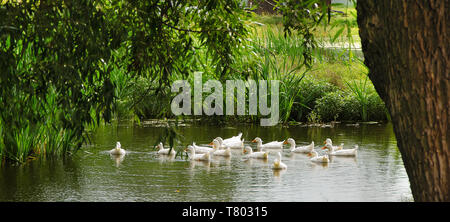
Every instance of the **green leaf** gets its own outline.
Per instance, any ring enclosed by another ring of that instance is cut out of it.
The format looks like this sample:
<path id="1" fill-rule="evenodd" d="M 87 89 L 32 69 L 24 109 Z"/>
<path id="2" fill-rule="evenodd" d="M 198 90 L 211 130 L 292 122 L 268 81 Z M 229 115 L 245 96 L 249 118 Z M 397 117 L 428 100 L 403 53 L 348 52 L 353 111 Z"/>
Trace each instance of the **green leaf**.
<path id="1" fill-rule="evenodd" d="M 342 34 L 345 28 L 346 27 L 341 27 L 335 34 L 331 40 L 332 43 L 334 43 L 337 38 Z"/>

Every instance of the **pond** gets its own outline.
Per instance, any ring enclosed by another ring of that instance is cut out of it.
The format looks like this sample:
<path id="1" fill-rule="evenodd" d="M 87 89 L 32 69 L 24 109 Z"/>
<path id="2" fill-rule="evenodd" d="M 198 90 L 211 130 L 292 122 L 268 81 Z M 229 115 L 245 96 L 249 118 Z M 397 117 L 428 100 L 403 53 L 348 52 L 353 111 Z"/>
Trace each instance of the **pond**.
<path id="1" fill-rule="evenodd" d="M 51 159 L 38 159 L 23 165 L 3 165 L 0 169 L 0 201 L 231 201 L 269 201 L 293 202 L 306 201 L 400 201 L 411 200 L 411 193 L 408 179 L 396 142 L 391 124 L 361 124 L 357 127 L 338 124 L 333 127 L 276 126 L 272 127 L 262 127 L 254 125 L 245 125 L 224 127 L 215 125 L 187 125 L 179 128 L 179 132 L 184 136 L 180 145 L 186 145 L 194 141 L 198 144 L 207 144 L 216 137 L 228 138 L 242 132 L 245 144 L 255 147 L 250 141 L 258 136 L 265 142 L 276 140 L 281 141 L 290 137 L 294 138 L 299 146 L 315 141 L 317 151 L 321 152 L 322 143 L 327 138 L 332 138 L 335 144 L 344 143 L 347 149 L 358 143 L 359 149 L 356 157 L 334 157 L 327 165 L 312 163 L 305 154 L 290 153 L 287 144 L 282 153 L 282 161 L 288 166 L 288 170 L 274 171 L 270 168 L 276 155 L 270 152 L 268 161 L 256 160 L 244 161 L 241 149 L 233 150 L 231 158 L 215 157 L 208 163 L 187 160 L 179 158 L 171 159 L 158 156 L 152 146 L 164 131 L 164 127 L 151 124 L 136 125 L 128 122 L 118 124 L 102 126 L 91 135 L 91 145 L 85 146 L 71 157 Z M 113 159 L 107 151 L 113 148 L 118 140 L 128 152 L 122 160 Z"/>

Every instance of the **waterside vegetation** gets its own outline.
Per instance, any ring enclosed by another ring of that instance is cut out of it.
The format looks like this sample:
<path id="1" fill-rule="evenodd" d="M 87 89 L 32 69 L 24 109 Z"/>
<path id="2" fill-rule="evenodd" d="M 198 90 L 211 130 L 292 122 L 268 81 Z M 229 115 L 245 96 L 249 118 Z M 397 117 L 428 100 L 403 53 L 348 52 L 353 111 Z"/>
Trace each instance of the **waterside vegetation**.
<path id="1" fill-rule="evenodd" d="M 186 1 L 142 3 L 131 1 L 121 1 L 106 3 L 102 1 L 56 2 L 19 2 L 2 1 L 0 5 L 0 17 L 7 18 L 0 22 L 1 79 L 0 160 L 5 161 L 24 162 L 37 156 L 67 155 L 77 151 L 83 143 L 89 143 L 88 132 L 95 129 L 98 124 L 127 119 L 138 121 L 150 118 L 175 118 L 170 109 L 170 103 L 175 94 L 170 92 L 170 84 L 176 80 L 185 79 L 193 83 L 193 72 L 202 72 L 204 81 L 213 79 L 224 82 L 228 79 L 280 80 L 280 123 L 299 122 L 358 121 L 384 121 L 388 119 L 383 103 L 376 93 L 367 75 L 367 70 L 357 52 L 358 39 L 354 36 L 357 29 L 354 8 L 344 7 L 349 13 L 333 15 L 330 25 L 316 21 L 296 32 L 286 29 L 286 21 L 277 15 L 256 15 L 241 5 L 240 1 L 206 1 L 201 3 Z M 256 122 L 264 116 L 258 115 L 230 116 L 202 116 L 201 121 L 218 122 Z M 161 20 L 159 12 L 165 12 L 167 20 Z M 344 42 L 346 47 L 334 47 L 339 42 Z M 308 20 L 314 20 L 311 16 L 305 15 Z"/>

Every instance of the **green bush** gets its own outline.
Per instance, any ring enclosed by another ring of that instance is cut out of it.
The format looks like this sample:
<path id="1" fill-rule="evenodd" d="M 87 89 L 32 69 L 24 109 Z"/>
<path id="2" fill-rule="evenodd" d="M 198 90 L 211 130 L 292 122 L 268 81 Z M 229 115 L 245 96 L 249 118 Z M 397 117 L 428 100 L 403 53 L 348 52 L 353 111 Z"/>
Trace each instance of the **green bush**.
<path id="1" fill-rule="evenodd" d="M 307 122 L 310 123 L 319 123 L 321 122 L 321 118 L 314 110 L 310 112 L 307 116 Z"/>
<path id="2" fill-rule="evenodd" d="M 308 115 L 314 108 L 316 104 L 316 100 L 321 98 L 328 93 L 336 91 L 338 88 L 329 83 L 325 81 L 319 80 L 309 77 L 305 77 L 299 85 L 300 91 L 296 98 L 293 106 L 292 111 L 291 117 L 298 121 L 307 121 Z"/>
<path id="3" fill-rule="evenodd" d="M 314 111 L 316 113 L 321 117 L 321 120 L 326 122 L 330 121 L 334 121 L 340 119 L 344 104 L 344 96 L 342 95 L 343 91 L 333 91 L 335 92 L 330 92 L 321 98 L 317 100 L 316 101 L 316 105 Z"/>
<path id="4" fill-rule="evenodd" d="M 359 115 L 360 117 L 356 120 L 369 121 L 386 120 L 385 106 L 383 102 L 375 90 L 368 77 L 363 80 L 346 82 L 347 86 L 349 90 L 348 94 L 352 96 L 352 100 L 357 100 L 351 103 L 356 104 L 360 107 L 356 107 L 356 109 L 359 109 Z M 356 112 L 353 116 L 357 116 Z M 353 104 L 349 104 L 350 107 Z M 354 120 L 353 118 L 348 120 Z"/>
<path id="5" fill-rule="evenodd" d="M 347 94 L 343 99 L 342 107 L 342 111 L 340 115 L 340 120 L 345 121 L 358 121 L 362 119 L 361 112 L 361 104 L 354 94 Z"/>
<path id="6" fill-rule="evenodd" d="M 336 91 L 328 93 L 324 96 L 316 101 L 316 105 L 314 110 L 315 114 L 320 116 L 321 120 L 326 122 L 329 121 L 340 120 L 338 121 L 383 121 L 387 119 L 386 113 L 386 109 L 384 104 L 380 97 L 376 93 L 372 93 L 368 96 L 367 113 L 367 119 L 365 120 L 362 117 L 362 105 L 360 100 L 353 93 L 345 91 Z"/>

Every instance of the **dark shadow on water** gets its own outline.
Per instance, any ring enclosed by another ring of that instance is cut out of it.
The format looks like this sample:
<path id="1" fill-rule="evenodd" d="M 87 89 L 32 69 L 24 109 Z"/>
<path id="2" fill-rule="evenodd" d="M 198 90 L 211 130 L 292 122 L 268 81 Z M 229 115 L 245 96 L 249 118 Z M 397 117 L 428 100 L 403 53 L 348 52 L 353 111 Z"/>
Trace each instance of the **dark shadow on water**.
<path id="1" fill-rule="evenodd" d="M 91 137 L 93 144 L 84 147 L 74 155 L 65 158 L 39 159 L 20 166 L 6 165 L 0 168 L 0 201 L 400 201 L 410 196 L 409 182 L 397 147 L 391 124 L 360 125 L 356 127 L 339 124 L 328 128 L 314 127 L 290 126 L 261 127 L 257 125 L 243 125 L 226 127 L 215 125 L 195 125 L 179 127 L 178 131 L 185 137 L 175 145 L 181 147 L 194 141 L 198 144 L 208 144 L 216 137 L 228 138 L 242 132 L 245 144 L 255 149 L 256 145 L 250 141 L 259 136 L 264 142 L 282 141 L 288 138 L 294 138 L 299 146 L 315 141 L 317 152 L 326 138 L 332 138 L 334 144 L 344 143 L 347 149 L 358 143 L 359 149 L 356 157 L 331 157 L 330 164 L 313 164 L 305 154 L 290 153 L 287 144 L 282 151 L 283 161 L 288 166 L 287 170 L 276 172 L 270 168 L 276 155 L 270 152 L 268 160 L 254 159 L 245 160 L 242 150 L 232 149 L 232 157 L 213 157 L 210 162 L 192 161 L 157 154 L 152 146 L 164 131 L 163 127 L 140 126 L 129 123 L 114 125 L 101 126 Z M 119 140 L 127 153 L 124 158 L 112 158 L 106 151 L 112 149 Z"/>

